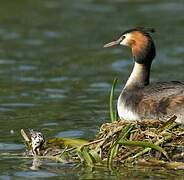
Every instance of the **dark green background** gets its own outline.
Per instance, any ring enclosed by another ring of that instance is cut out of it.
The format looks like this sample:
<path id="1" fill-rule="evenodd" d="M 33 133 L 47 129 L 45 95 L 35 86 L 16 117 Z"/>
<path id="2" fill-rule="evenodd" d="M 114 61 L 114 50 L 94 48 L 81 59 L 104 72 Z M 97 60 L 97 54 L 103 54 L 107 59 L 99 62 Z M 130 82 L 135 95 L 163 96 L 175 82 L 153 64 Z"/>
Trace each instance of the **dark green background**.
<path id="1" fill-rule="evenodd" d="M 20 133 L 21 128 L 31 128 L 43 130 L 47 137 L 58 136 L 63 136 L 89 139 L 94 137 L 102 123 L 109 122 L 108 105 L 109 93 L 114 76 L 119 78 L 116 94 L 116 98 L 130 73 L 132 66 L 131 54 L 129 49 L 120 47 L 109 49 L 103 49 L 103 44 L 117 38 L 123 31 L 136 26 L 143 26 L 154 27 L 157 31 L 153 36 L 157 49 L 157 55 L 152 67 L 151 81 L 180 80 L 184 80 L 184 61 L 183 57 L 184 51 L 184 40 L 183 36 L 184 28 L 184 4 L 182 1 L 134 0 L 32 0 L 15 0 L 11 1 L 1 1 L 0 8 L 0 151 L 13 153 L 23 151 Z M 65 165 L 47 162 L 43 162 L 43 168 L 39 171 L 32 171 L 28 168 L 31 166 L 31 160 L 9 159 L 4 159 L 0 157 L 0 178 L 5 179 L 13 177 L 18 179 L 24 178 L 39 177 L 70 178 L 74 177 L 109 178 L 124 177 L 146 179 L 153 177 L 171 178 L 175 177 L 179 178 L 180 172 L 176 172 L 147 169 L 125 169 L 111 174 L 104 168 L 98 168 L 92 173 L 88 173 L 87 169 L 75 168 L 70 165 Z M 9 133 L 13 130 L 14 134 Z"/>

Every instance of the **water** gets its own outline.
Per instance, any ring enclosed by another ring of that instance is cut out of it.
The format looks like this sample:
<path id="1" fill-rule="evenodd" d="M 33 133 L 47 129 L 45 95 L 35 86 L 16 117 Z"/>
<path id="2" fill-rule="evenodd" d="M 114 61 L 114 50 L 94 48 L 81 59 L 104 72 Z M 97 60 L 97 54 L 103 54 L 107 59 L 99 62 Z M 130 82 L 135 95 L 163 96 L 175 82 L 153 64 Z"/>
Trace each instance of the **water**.
<path id="1" fill-rule="evenodd" d="M 130 73 L 132 66 L 132 61 L 130 60 L 130 50 L 121 48 L 103 49 L 103 44 L 112 40 L 119 36 L 121 32 L 131 27 L 140 26 L 150 26 L 156 28 L 157 32 L 152 36 L 155 40 L 157 49 L 157 57 L 153 64 L 151 78 L 152 81 L 177 80 L 184 80 L 183 70 L 184 62 L 183 56 L 184 52 L 183 27 L 184 15 L 183 17 L 184 5 L 182 1 L 164 1 L 144 0 L 140 1 L 118 0 L 99 1 L 91 0 L 69 0 L 21 1 L 15 0 L 11 2 L 7 1 L 1 2 L 0 11 L 0 135 L 0 153 L 8 152 L 13 154 L 23 152 L 24 148 L 21 141 L 20 132 L 21 128 L 31 128 L 43 130 L 47 137 L 63 136 L 90 139 L 94 137 L 102 123 L 109 122 L 108 105 L 108 97 L 112 81 L 114 77 L 118 77 L 119 81 L 117 92 L 117 96 Z M 106 168 L 100 167 L 96 167 L 93 172 L 85 168 L 76 167 L 72 165 L 65 165 L 48 161 L 44 161 L 40 170 L 35 171 L 30 169 L 32 162 L 26 159 L 8 158 L 0 157 L 0 179 L 46 178 L 51 179 L 51 178 L 70 179 L 74 178 L 89 179 L 114 179 L 118 178 L 123 179 L 151 179 L 155 178 L 170 179 L 183 179 L 184 175 L 183 171 L 171 171 L 158 168 L 126 168 L 120 169 L 114 172 L 109 172 Z"/>

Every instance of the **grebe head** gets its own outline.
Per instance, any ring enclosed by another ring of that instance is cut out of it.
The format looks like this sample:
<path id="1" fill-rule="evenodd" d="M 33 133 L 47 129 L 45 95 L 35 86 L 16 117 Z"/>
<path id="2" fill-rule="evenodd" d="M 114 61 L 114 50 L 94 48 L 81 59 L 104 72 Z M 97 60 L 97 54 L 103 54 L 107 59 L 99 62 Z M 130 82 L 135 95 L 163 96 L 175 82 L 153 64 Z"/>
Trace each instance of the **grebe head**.
<path id="1" fill-rule="evenodd" d="M 155 56 L 156 52 L 154 43 L 150 35 L 150 33 L 156 32 L 155 31 L 155 30 L 151 28 L 142 28 L 138 27 L 140 28 L 136 28 L 128 30 L 122 33 L 122 34 L 118 40 L 116 40 L 104 45 L 104 47 L 111 47 L 117 45 L 127 46 L 131 48 L 132 49 L 132 53 L 135 61 L 140 64 L 151 64 L 151 63 Z"/>

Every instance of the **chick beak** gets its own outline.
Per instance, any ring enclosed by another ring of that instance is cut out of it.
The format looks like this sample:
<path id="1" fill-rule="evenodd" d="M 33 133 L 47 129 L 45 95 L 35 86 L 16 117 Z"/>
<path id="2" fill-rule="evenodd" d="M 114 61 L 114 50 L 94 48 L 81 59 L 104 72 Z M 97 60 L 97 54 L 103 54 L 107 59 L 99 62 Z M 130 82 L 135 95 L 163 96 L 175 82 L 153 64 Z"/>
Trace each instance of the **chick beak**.
<path id="1" fill-rule="evenodd" d="M 121 38 L 115 41 L 113 41 L 104 45 L 105 48 L 110 47 L 112 47 L 120 44 L 121 40 Z"/>

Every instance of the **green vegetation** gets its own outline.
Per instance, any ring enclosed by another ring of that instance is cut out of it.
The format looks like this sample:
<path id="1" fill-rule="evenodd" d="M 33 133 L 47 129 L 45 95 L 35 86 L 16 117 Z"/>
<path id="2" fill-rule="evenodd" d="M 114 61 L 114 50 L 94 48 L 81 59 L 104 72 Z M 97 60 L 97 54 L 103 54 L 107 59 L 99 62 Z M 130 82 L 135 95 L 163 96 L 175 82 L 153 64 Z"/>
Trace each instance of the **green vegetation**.
<path id="1" fill-rule="evenodd" d="M 113 102 L 114 98 L 114 93 L 117 82 L 117 78 L 116 77 L 113 81 L 111 90 L 110 95 L 109 106 L 109 110 L 110 114 L 111 122 L 113 122 L 117 120 L 117 112 L 116 109 L 115 111 L 113 107 L 114 103 L 113 105 L 114 100 Z"/>
<path id="2" fill-rule="evenodd" d="M 175 123 L 176 116 L 171 117 L 165 122 L 157 120 L 131 121 L 133 122 L 122 120 L 118 122 L 115 111 L 113 107 L 114 90 L 118 79 L 114 79 L 110 96 L 110 111 L 111 123 L 104 123 L 101 127 L 99 132 L 94 140 L 89 142 L 81 139 L 59 138 L 54 138 L 46 140 L 46 141 L 41 149 L 41 156 L 36 157 L 41 159 L 45 158 L 64 163 L 73 163 L 87 165 L 89 168 L 99 164 L 108 166 L 111 171 L 115 166 L 120 165 L 127 166 L 136 164 L 161 166 L 166 168 L 177 169 L 184 169 L 183 155 L 184 149 L 184 127 Z M 31 150 L 31 144 L 30 137 L 21 129 L 21 133 L 28 151 L 27 157 L 32 157 Z"/>

